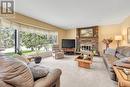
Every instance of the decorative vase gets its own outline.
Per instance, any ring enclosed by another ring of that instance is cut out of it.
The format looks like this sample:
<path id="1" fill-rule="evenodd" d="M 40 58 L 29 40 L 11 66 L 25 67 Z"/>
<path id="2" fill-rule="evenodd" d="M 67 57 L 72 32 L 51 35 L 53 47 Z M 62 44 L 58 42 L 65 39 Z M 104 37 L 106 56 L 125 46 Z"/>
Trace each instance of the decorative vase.
<path id="1" fill-rule="evenodd" d="M 111 39 L 103 39 L 102 43 L 103 42 L 106 46 L 106 49 L 109 48 L 110 42 L 111 44 L 113 40 Z"/>

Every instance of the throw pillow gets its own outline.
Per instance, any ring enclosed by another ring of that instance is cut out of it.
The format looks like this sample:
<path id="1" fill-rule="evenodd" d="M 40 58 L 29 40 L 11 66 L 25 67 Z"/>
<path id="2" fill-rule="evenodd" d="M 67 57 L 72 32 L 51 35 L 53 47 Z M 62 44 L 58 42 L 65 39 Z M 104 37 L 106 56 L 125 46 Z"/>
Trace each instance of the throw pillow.
<path id="1" fill-rule="evenodd" d="M 34 80 L 38 79 L 42 77 L 44 77 L 49 73 L 49 69 L 43 66 L 38 65 L 29 63 L 28 65 L 33 75 L 34 79 Z"/>
<path id="2" fill-rule="evenodd" d="M 0 79 L 6 83 L 7 83 L 13 86 L 14 87 L 33 87 L 34 82 L 32 74 L 30 70 L 25 63 L 22 62 L 15 58 L 11 58 L 4 56 L 5 57 L 0 57 Z"/>

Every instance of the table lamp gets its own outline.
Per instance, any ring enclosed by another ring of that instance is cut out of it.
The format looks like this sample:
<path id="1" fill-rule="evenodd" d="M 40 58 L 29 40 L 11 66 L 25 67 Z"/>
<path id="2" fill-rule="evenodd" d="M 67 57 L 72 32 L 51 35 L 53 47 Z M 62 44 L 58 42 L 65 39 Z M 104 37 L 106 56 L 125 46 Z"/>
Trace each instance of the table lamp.
<path id="1" fill-rule="evenodd" d="M 120 42 L 123 38 L 122 39 L 122 35 L 117 35 L 116 34 L 115 39 L 117 43 L 117 48 L 118 46 L 119 48 Z"/>

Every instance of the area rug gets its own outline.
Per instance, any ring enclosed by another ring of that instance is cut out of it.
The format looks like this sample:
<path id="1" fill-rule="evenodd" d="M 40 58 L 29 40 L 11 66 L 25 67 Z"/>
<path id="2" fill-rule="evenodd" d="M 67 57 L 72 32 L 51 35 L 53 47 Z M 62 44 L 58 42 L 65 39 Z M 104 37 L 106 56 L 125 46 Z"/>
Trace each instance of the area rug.
<path id="1" fill-rule="evenodd" d="M 116 87 L 116 83 L 111 80 L 107 70 L 105 66 L 101 57 L 95 57 L 93 58 L 93 62 L 91 66 L 91 69 L 87 69 L 79 67 L 78 66 L 77 61 L 75 61 L 76 56 L 65 56 L 65 58 L 61 59 L 55 59 L 52 57 L 46 58 L 42 60 L 41 65 L 48 66 L 46 67 L 53 68 L 58 68 L 62 70 L 61 81 L 61 87 Z"/>

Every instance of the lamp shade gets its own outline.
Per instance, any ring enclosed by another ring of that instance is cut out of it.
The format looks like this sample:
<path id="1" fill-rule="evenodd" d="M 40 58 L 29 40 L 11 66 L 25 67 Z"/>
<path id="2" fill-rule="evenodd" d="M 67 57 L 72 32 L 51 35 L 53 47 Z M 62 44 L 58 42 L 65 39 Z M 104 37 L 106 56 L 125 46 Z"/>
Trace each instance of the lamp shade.
<path id="1" fill-rule="evenodd" d="M 123 39 L 121 35 L 116 35 L 115 38 L 115 40 L 122 40 Z"/>

